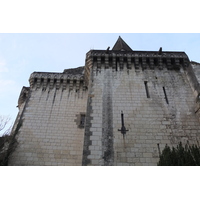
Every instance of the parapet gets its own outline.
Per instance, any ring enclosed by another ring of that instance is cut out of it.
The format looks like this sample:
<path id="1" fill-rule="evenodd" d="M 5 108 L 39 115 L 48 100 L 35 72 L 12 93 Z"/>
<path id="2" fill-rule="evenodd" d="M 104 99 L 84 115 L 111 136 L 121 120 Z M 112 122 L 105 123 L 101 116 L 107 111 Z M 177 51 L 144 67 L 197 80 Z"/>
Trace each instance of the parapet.
<path id="1" fill-rule="evenodd" d="M 97 71 L 101 71 L 101 69 L 106 69 L 110 68 L 116 71 L 127 69 L 143 70 L 150 69 L 152 70 L 157 69 L 161 70 L 165 68 L 165 69 L 172 70 L 180 70 L 181 66 L 184 69 L 188 67 L 190 62 L 188 57 L 186 53 L 184 52 L 178 52 L 162 51 L 162 48 L 159 49 L 159 51 L 134 51 L 128 50 L 130 51 L 118 50 L 109 50 L 109 48 L 106 50 L 93 50 L 89 51 L 86 55 L 85 74 L 85 81 L 87 86 L 89 82 L 90 73 L 91 69 L 95 67 Z"/>
<path id="2" fill-rule="evenodd" d="M 110 50 L 112 51 L 106 50 L 92 50 L 87 53 L 86 58 L 86 62 L 90 60 L 94 63 L 98 64 L 97 65 L 97 69 L 102 67 L 107 68 L 111 67 L 115 69 L 118 62 L 119 66 L 122 70 L 126 65 L 128 69 L 131 69 L 133 65 L 131 64 L 134 64 L 135 69 L 137 69 L 141 68 L 143 70 L 150 68 L 148 69 L 156 69 L 154 68 L 162 69 L 165 67 L 168 69 L 180 69 L 181 65 L 183 67 L 187 67 L 189 63 L 189 59 L 186 53 L 184 52 L 178 52 L 162 51 L 162 48 L 160 48 L 159 51 L 118 51 Z"/>
<path id="3" fill-rule="evenodd" d="M 30 77 L 29 80 L 31 90 L 32 89 L 37 89 L 42 88 L 42 90 L 51 89 L 55 88 L 58 89 L 62 89 L 65 90 L 68 86 L 69 90 L 71 90 L 75 89 L 77 91 L 81 89 L 85 91 L 87 87 L 85 86 L 84 75 L 84 67 L 77 67 L 79 68 L 69 69 L 65 69 L 63 73 L 39 72 L 33 72 Z"/>

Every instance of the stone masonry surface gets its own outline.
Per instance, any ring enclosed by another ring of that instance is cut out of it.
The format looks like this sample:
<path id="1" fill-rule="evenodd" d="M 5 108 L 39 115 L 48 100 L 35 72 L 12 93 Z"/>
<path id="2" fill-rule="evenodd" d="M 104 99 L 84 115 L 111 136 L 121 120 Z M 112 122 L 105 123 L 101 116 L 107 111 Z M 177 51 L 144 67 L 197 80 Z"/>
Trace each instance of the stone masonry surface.
<path id="1" fill-rule="evenodd" d="M 129 70 L 124 67 L 123 70 L 109 69 L 102 67 L 100 71 L 94 63 L 93 71 L 97 71 L 96 75 L 93 77 L 92 104 L 93 111 L 92 116 L 93 118 L 90 130 L 93 133 L 90 137 L 92 143 L 89 147 L 91 153 L 88 157 L 91 161 L 91 165 L 104 165 L 105 145 L 103 148 L 101 141 L 105 144 L 105 137 L 102 129 L 104 126 L 102 119 L 103 112 L 105 115 L 104 107 L 108 105 L 108 101 L 104 101 L 105 96 L 104 91 L 108 89 L 107 94 L 111 93 L 112 103 L 112 109 L 113 135 L 109 138 L 113 140 L 114 156 L 114 160 L 113 165 L 157 165 L 159 156 L 158 145 L 162 151 L 166 144 L 171 145 L 175 145 L 181 141 L 185 144 L 188 140 L 191 143 L 196 143 L 200 135 L 199 131 L 200 127 L 199 120 L 194 111 L 195 101 L 195 97 L 188 81 L 186 73 L 183 69 L 177 70 L 170 70 L 166 69 L 160 70 Z M 121 111 L 124 112 L 125 127 L 129 130 L 124 139 L 121 133 L 117 130 L 121 128 Z M 147 98 L 144 81 L 147 81 L 150 98 Z M 164 86 L 168 101 L 167 103 L 163 88 Z M 105 76 L 109 81 L 109 88 L 106 83 Z M 107 133 L 109 136 L 109 129 Z"/>
<path id="2" fill-rule="evenodd" d="M 43 166 L 54 165 L 115 166 L 156 166 L 159 159 L 159 153 L 166 145 L 175 146 L 181 141 L 182 143 L 197 144 L 200 138 L 200 64 L 189 60 L 185 52 L 163 52 L 161 47 L 159 51 L 134 51 L 119 37 L 113 50 L 92 50 L 87 53 L 85 66 L 73 69 L 68 69 L 61 73 L 37 72 L 32 73 L 30 77 L 30 87 L 23 87 L 18 102 L 19 112 L 13 130 L 22 119 L 22 125 L 16 138 L 18 143 L 16 150 L 9 159 L 9 165 L 38 165 Z M 124 138 L 120 130 L 122 126 L 121 112 L 123 112 L 125 126 L 127 130 Z M 85 121 L 80 124 L 85 116 Z"/>
<path id="3" fill-rule="evenodd" d="M 71 90 L 67 86 L 66 90 L 59 89 L 53 88 L 55 89 L 43 91 L 42 89 L 38 89 L 33 88 L 31 92 L 31 96 L 24 113 L 23 120 L 23 125 L 18 136 L 18 146 L 10 160 L 9 165 L 61 165 L 81 165 L 82 159 L 84 129 L 80 129 L 75 121 L 76 115 L 86 111 L 86 106 L 87 92 L 81 90 L 78 92 Z"/>

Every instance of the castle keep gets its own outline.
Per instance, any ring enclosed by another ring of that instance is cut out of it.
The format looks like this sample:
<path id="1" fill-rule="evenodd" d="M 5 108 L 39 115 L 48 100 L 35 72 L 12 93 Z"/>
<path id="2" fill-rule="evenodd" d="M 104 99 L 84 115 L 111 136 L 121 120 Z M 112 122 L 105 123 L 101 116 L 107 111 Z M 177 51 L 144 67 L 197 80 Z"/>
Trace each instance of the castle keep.
<path id="1" fill-rule="evenodd" d="M 63 73 L 33 72 L 29 79 L 30 87 L 23 87 L 18 102 L 19 113 L 14 124 L 13 131 L 21 125 L 16 135 L 17 145 L 9 160 L 9 165 L 79 165 L 90 166 L 153 165 L 157 165 L 159 154 L 167 143 L 170 146 L 176 146 L 179 142 L 193 144 L 197 144 L 200 139 L 200 124 L 199 120 L 200 104 L 200 85 L 200 64 L 189 60 L 186 52 L 163 51 L 161 47 L 158 51 L 133 51 L 120 36 L 112 49 L 100 50 L 90 50 L 86 55 L 85 66 L 72 69 L 65 69 Z"/>

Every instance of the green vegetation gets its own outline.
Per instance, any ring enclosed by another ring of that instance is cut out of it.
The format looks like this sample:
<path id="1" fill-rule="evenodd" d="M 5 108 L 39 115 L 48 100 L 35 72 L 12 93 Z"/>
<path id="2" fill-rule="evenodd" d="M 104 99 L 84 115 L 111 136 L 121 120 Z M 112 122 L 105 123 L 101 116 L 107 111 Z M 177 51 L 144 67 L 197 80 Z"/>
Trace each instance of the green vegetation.
<path id="1" fill-rule="evenodd" d="M 181 142 L 180 142 L 175 149 L 173 146 L 172 149 L 167 145 L 165 147 L 162 152 L 160 156 L 160 159 L 157 165 L 160 166 L 199 166 L 200 164 L 200 150 L 199 146 L 195 145 L 190 146 L 189 144 L 186 144 L 185 147 L 183 146 Z"/>

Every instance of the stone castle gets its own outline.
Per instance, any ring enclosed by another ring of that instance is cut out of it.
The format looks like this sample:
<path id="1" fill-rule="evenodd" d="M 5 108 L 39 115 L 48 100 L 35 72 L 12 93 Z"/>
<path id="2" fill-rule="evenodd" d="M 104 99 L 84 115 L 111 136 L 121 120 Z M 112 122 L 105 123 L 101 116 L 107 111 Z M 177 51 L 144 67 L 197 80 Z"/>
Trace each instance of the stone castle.
<path id="1" fill-rule="evenodd" d="M 40 72 L 33 72 L 29 79 L 30 87 L 23 87 L 18 102 L 19 112 L 12 130 L 19 129 L 16 135 L 17 145 L 15 150 L 9 159 L 8 165 L 20 165 L 49 166 L 53 165 L 84 166 L 102 166 L 145 165 L 156 166 L 159 159 L 159 154 L 166 145 L 175 146 L 180 142 L 192 144 L 197 144 L 200 138 L 200 123 L 199 119 L 200 107 L 200 64 L 189 60 L 186 52 L 163 51 L 161 47 L 158 51 L 136 51 L 131 49 L 120 36 L 112 49 L 100 50 L 90 50 L 86 55 L 85 66 L 72 69 L 66 69 L 62 73 Z"/>

